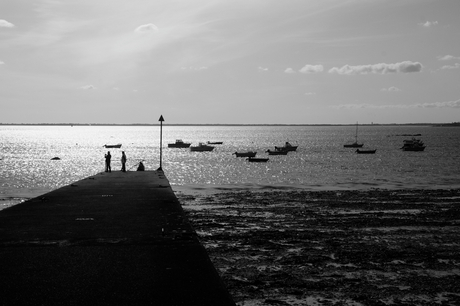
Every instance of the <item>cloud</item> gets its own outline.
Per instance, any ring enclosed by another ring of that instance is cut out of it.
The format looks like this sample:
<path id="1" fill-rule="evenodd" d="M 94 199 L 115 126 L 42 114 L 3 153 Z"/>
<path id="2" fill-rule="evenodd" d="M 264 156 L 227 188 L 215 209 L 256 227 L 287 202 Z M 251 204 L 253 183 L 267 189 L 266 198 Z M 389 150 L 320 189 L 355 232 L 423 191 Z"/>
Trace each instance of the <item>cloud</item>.
<path id="1" fill-rule="evenodd" d="M 283 72 L 290 74 L 295 73 L 295 72 L 292 68 L 288 68 Z"/>
<path id="2" fill-rule="evenodd" d="M 321 65 L 307 65 L 305 66 L 299 70 L 299 72 L 307 74 L 312 73 L 322 72 L 324 69 L 325 68 Z"/>
<path id="3" fill-rule="evenodd" d="M 421 108 L 460 108 L 460 99 L 459 100 L 451 101 L 439 102 L 429 103 L 417 104 L 414 106 Z"/>
<path id="4" fill-rule="evenodd" d="M 305 95 L 307 96 L 316 95 L 316 93 L 314 92 L 306 92 Z"/>
<path id="5" fill-rule="evenodd" d="M 0 65 L 6 64 L 4 62 L 0 60 Z"/>
<path id="6" fill-rule="evenodd" d="M 456 60 L 460 60 L 460 57 L 456 57 L 451 55 L 447 55 L 443 56 L 439 56 L 437 57 L 439 61 L 443 61 Z"/>
<path id="7" fill-rule="evenodd" d="M 392 86 L 388 88 L 382 88 L 381 91 L 397 92 L 398 92 L 402 90 L 396 87 Z"/>
<path id="8" fill-rule="evenodd" d="M 95 89 L 96 87 L 92 85 L 87 85 L 80 87 L 85 90 Z"/>
<path id="9" fill-rule="evenodd" d="M 137 33 L 145 33 L 158 32 L 159 30 L 159 28 L 155 25 L 151 23 L 143 25 L 142 25 L 138 27 L 134 30 Z"/>
<path id="10" fill-rule="evenodd" d="M 443 69 L 460 69 L 460 63 L 456 63 L 453 65 L 446 65 L 440 68 Z"/>
<path id="11" fill-rule="evenodd" d="M 258 70 L 261 71 L 268 71 L 269 69 L 268 68 L 258 67 Z"/>
<path id="12" fill-rule="evenodd" d="M 427 108 L 460 108 L 460 99 L 453 101 L 438 102 L 428 103 L 423 103 L 404 105 L 382 105 L 360 104 L 346 104 L 340 105 L 330 106 L 330 108 L 337 109 L 404 109 Z"/>
<path id="13" fill-rule="evenodd" d="M 14 26 L 15 25 L 5 20 L 1 19 L 0 20 L 0 27 L 2 27 L 13 28 Z"/>
<path id="14" fill-rule="evenodd" d="M 426 28 L 438 25 L 438 21 L 427 21 L 423 23 L 422 23 L 417 24 L 424 27 L 428 27 Z"/>
<path id="15" fill-rule="evenodd" d="M 419 72 L 422 70 L 423 66 L 420 62 L 403 61 L 398 63 L 392 64 L 381 63 L 377 64 L 369 65 L 360 65 L 354 66 L 346 65 L 340 68 L 336 67 L 330 69 L 328 73 L 335 73 L 345 75 L 370 74 L 370 73 L 377 74 L 400 73 L 406 73 Z"/>

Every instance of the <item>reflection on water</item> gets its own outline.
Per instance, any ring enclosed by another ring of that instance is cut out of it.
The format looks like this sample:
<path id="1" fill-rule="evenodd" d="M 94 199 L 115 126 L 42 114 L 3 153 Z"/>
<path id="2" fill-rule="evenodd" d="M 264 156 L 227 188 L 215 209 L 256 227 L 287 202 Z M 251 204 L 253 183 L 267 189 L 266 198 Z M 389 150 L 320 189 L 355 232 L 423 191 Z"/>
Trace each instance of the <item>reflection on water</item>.
<path id="1" fill-rule="evenodd" d="M 363 188 L 414 188 L 458 187 L 460 183 L 458 154 L 460 143 L 460 128 L 418 126 L 399 126 L 395 127 L 367 126 L 360 127 L 359 141 L 365 144 L 364 148 L 377 149 L 376 155 L 358 155 L 351 149 L 343 148 L 343 144 L 354 139 L 355 126 L 337 127 L 272 126 L 171 126 L 163 125 L 163 169 L 174 188 L 185 190 L 197 190 L 246 188 L 287 188 L 318 189 Z M 119 170 L 122 149 L 128 157 L 127 169 L 133 171 L 141 160 L 149 171 L 159 167 L 159 127 L 123 126 L 0 126 L 0 133 L 0 193 L 0 198 L 35 196 L 45 192 L 97 173 L 104 170 L 104 154 L 109 150 L 112 154 L 112 170 Z M 257 156 L 267 156 L 266 150 L 283 144 L 287 141 L 299 145 L 298 150 L 285 156 L 269 156 L 269 163 L 249 163 L 243 158 L 237 158 L 231 153 L 251 150 L 258 151 Z M 192 152 L 188 149 L 167 148 L 167 144 L 178 138 L 194 143 L 210 141 L 223 141 L 223 145 L 216 145 L 214 152 Z M 395 135 L 420 133 L 427 147 L 426 152 L 404 152 L 399 150 L 405 137 Z M 102 145 L 122 143 L 121 149 L 106 149 Z M 50 160 L 59 156 L 62 160 Z"/>

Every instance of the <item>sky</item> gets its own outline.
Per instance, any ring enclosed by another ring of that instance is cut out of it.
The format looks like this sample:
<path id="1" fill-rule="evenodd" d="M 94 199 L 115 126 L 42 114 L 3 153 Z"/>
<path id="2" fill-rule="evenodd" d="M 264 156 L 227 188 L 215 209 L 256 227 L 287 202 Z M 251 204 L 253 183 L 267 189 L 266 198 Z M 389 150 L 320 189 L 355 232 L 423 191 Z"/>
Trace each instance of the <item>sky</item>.
<path id="1" fill-rule="evenodd" d="M 120 0 L 1 0 L 0 5 L 0 123 L 156 123 L 162 114 L 166 124 L 335 124 L 439 123 L 460 122 L 460 0 Z"/>

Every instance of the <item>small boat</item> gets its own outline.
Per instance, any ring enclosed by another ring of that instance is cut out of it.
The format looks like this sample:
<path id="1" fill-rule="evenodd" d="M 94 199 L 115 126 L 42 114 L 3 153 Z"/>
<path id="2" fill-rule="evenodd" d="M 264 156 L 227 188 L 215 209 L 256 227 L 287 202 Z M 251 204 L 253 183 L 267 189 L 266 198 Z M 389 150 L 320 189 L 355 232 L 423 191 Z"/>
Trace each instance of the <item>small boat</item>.
<path id="1" fill-rule="evenodd" d="M 267 150 L 266 152 L 270 155 L 288 155 L 286 154 L 290 151 L 284 150 L 285 151 L 280 150 L 276 151 Z"/>
<path id="2" fill-rule="evenodd" d="M 296 151 L 298 147 L 299 146 L 294 146 L 292 145 L 288 142 L 286 142 L 284 146 L 281 147 L 275 146 L 275 151 Z"/>
<path id="3" fill-rule="evenodd" d="M 426 147 L 423 142 L 419 139 L 413 138 L 412 139 L 403 141 L 403 146 L 400 148 L 404 151 L 424 151 L 424 150 Z"/>
<path id="4" fill-rule="evenodd" d="M 121 148 L 122 144 L 108 145 L 107 144 L 103 146 L 106 148 Z"/>
<path id="5" fill-rule="evenodd" d="M 176 139 L 176 142 L 174 143 L 170 143 L 169 142 L 168 147 L 173 148 L 186 148 L 190 147 L 191 143 L 186 143 L 184 142 L 180 139 Z"/>
<path id="6" fill-rule="evenodd" d="M 236 152 L 231 155 L 236 155 L 236 157 L 255 157 L 257 152 L 249 151 L 247 152 Z"/>
<path id="7" fill-rule="evenodd" d="M 363 144 L 360 144 L 356 142 L 349 144 L 345 144 L 344 147 L 347 148 L 359 148 L 363 147 Z"/>
<path id="8" fill-rule="evenodd" d="M 206 144 L 201 142 L 197 145 L 199 146 L 190 146 L 190 150 L 193 151 L 201 151 L 199 152 L 206 151 L 211 151 L 216 147 L 207 145 Z"/>
<path id="9" fill-rule="evenodd" d="M 224 143 L 222 141 L 212 142 L 208 141 L 207 144 L 220 145 Z"/>
<path id="10" fill-rule="evenodd" d="M 357 149 L 356 152 L 358 154 L 375 154 L 376 150 L 377 149 L 373 150 L 363 150 Z"/>
<path id="11" fill-rule="evenodd" d="M 262 158 L 250 157 L 246 159 L 250 162 L 266 162 L 270 159 L 268 158 Z"/>
<path id="12" fill-rule="evenodd" d="M 357 140 L 358 134 L 358 121 L 356 124 L 355 141 L 355 142 L 349 144 L 345 144 L 344 147 L 347 148 L 359 148 L 363 147 L 363 144 L 359 144 Z"/>

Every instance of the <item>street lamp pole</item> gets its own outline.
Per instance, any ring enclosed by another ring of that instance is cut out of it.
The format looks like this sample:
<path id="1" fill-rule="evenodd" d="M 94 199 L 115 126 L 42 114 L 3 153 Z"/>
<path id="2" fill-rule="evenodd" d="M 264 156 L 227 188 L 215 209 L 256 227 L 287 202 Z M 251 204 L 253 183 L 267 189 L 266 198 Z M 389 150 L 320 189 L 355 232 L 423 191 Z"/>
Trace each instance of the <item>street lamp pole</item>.
<path id="1" fill-rule="evenodd" d="M 162 171 L 162 124 L 164 120 L 163 116 L 161 115 L 159 119 L 160 123 L 160 167 L 156 170 Z"/>

